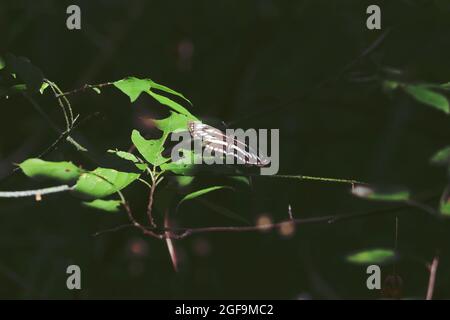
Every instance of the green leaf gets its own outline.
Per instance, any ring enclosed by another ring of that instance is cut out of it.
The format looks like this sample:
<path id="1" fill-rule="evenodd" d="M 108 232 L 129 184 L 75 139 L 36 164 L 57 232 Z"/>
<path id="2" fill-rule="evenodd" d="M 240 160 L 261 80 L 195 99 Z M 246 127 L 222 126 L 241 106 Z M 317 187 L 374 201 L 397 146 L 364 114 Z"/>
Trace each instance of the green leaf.
<path id="1" fill-rule="evenodd" d="M 376 190 L 367 186 L 363 185 L 355 185 L 352 190 L 352 194 L 353 194 L 359 197 L 371 200 L 382 201 L 406 201 L 410 199 L 410 194 L 408 190 L 401 189 L 385 190 Z"/>
<path id="2" fill-rule="evenodd" d="M 97 94 L 101 94 L 101 90 L 99 88 L 95 87 L 91 87 L 93 91 L 97 93 Z"/>
<path id="3" fill-rule="evenodd" d="M 180 187 L 185 187 L 189 185 L 193 182 L 194 178 L 195 177 L 187 176 L 176 176 L 174 177 Z"/>
<path id="4" fill-rule="evenodd" d="M 188 194 L 183 197 L 178 204 L 179 207 L 183 202 L 194 199 L 198 197 L 202 196 L 208 193 L 218 190 L 225 189 L 229 189 L 233 190 L 234 189 L 228 186 L 214 186 L 212 187 L 204 188 Z"/>
<path id="5" fill-rule="evenodd" d="M 39 159 L 35 158 L 31 158 L 24 161 L 19 166 L 22 170 L 28 177 L 37 178 L 48 178 L 57 180 L 63 182 L 68 182 L 76 180 L 81 175 L 82 171 L 71 162 L 54 162 L 46 161 Z"/>
<path id="6" fill-rule="evenodd" d="M 161 95 L 155 92 L 151 91 L 152 88 L 168 93 L 178 96 L 191 103 L 188 99 L 181 94 L 163 85 L 159 84 L 155 82 L 150 79 L 141 79 L 134 77 L 130 77 L 117 81 L 112 84 L 124 93 L 129 96 L 131 102 L 133 102 L 138 98 L 140 94 L 144 92 L 150 95 L 154 98 L 159 102 L 171 108 L 176 111 L 189 117 L 194 120 L 198 120 L 188 110 L 179 104 L 167 97 Z"/>
<path id="7" fill-rule="evenodd" d="M 0 70 L 4 69 L 6 65 L 5 62 L 5 61 L 0 55 Z"/>
<path id="8" fill-rule="evenodd" d="M 144 170 L 149 166 L 140 159 L 133 154 L 128 152 L 116 150 L 112 150 L 110 149 L 106 151 L 109 153 L 113 153 L 117 156 L 125 160 L 133 162 L 137 168 L 143 171 Z"/>
<path id="9" fill-rule="evenodd" d="M 82 174 L 75 185 L 75 191 L 82 195 L 97 198 L 102 198 L 112 194 L 124 188 L 134 181 L 139 178 L 139 174 L 133 173 L 121 172 L 113 169 L 103 168 L 98 168 L 93 171 Z"/>
<path id="10" fill-rule="evenodd" d="M 176 174 L 183 175 L 190 175 L 194 174 L 196 170 L 195 159 L 202 156 L 195 153 L 191 150 L 187 150 L 181 149 L 180 152 L 182 152 L 182 156 L 179 160 L 175 161 L 170 161 L 172 162 L 162 164 L 161 169 L 166 171 L 170 171 Z"/>
<path id="11" fill-rule="evenodd" d="M 244 176 L 230 176 L 229 178 L 237 182 L 242 183 L 248 186 L 250 186 L 250 181 L 248 177 Z"/>
<path id="12" fill-rule="evenodd" d="M 146 92 L 150 89 L 151 81 L 152 83 L 151 79 L 150 81 L 146 79 L 140 79 L 133 77 L 129 77 L 115 82 L 112 84 L 124 93 L 129 96 L 131 102 L 134 102 L 139 96 L 142 92 Z"/>
<path id="13" fill-rule="evenodd" d="M 449 103 L 447 99 L 444 95 L 435 92 L 429 89 L 424 86 L 416 85 L 404 85 L 404 90 L 416 100 L 424 104 L 428 105 L 445 112 L 445 113 L 449 113 L 450 111 Z"/>
<path id="14" fill-rule="evenodd" d="M 188 122 L 192 120 L 191 119 L 185 115 L 178 113 L 172 112 L 171 110 L 169 117 L 159 120 L 155 120 L 154 122 L 156 127 L 162 131 L 167 134 L 168 133 L 174 132 L 179 130 L 183 130 L 186 131 L 188 127 Z"/>
<path id="15" fill-rule="evenodd" d="M 191 101 L 188 99 L 182 94 L 178 92 L 163 85 L 156 83 L 152 81 L 151 87 L 165 92 L 168 93 L 179 96 L 180 97 L 191 104 L 192 105 Z"/>
<path id="16" fill-rule="evenodd" d="M 367 250 L 358 252 L 347 256 L 346 260 L 351 263 L 360 264 L 379 264 L 387 262 L 393 260 L 395 257 L 395 251 L 388 249 L 373 249 L 371 250 Z"/>
<path id="17" fill-rule="evenodd" d="M 144 158 L 147 161 L 155 166 L 159 166 L 164 163 L 170 160 L 170 159 L 163 157 L 161 154 L 164 148 L 163 146 L 167 136 L 165 133 L 160 139 L 146 140 L 137 130 L 133 130 L 132 134 L 131 139 L 133 143 Z"/>
<path id="18" fill-rule="evenodd" d="M 165 163 L 161 165 L 161 169 L 165 171 L 170 171 L 174 173 L 174 174 L 183 175 L 189 175 L 193 173 L 194 173 L 195 169 L 194 164 L 187 164 L 183 163 L 180 161 L 177 161 L 173 162 Z"/>
<path id="19" fill-rule="evenodd" d="M 42 71 L 31 63 L 27 58 L 23 57 L 17 57 L 11 54 L 7 54 L 6 59 L 6 65 L 9 72 L 17 75 L 26 85 L 28 89 L 33 92 L 37 92 L 41 88 L 44 78 Z"/>
<path id="20" fill-rule="evenodd" d="M 450 164 L 450 146 L 448 146 L 444 148 L 435 153 L 430 160 L 431 163 L 435 165 L 443 165 Z"/>
<path id="21" fill-rule="evenodd" d="M 111 200 L 95 199 L 95 200 L 88 202 L 83 202 L 83 205 L 92 208 L 104 211 L 111 212 L 118 212 L 121 204 L 121 200 Z"/>
<path id="22" fill-rule="evenodd" d="M 199 120 L 194 116 L 185 108 L 176 102 L 166 97 L 156 93 L 150 90 L 149 89 L 147 93 L 148 93 L 160 103 L 167 106 L 172 109 L 186 116 L 191 120 Z"/>
<path id="23" fill-rule="evenodd" d="M 399 87 L 399 83 L 396 81 L 390 80 L 387 80 L 383 81 L 383 88 L 388 91 L 392 91 L 398 88 Z"/>
<path id="24" fill-rule="evenodd" d="M 40 93 L 43 94 L 45 90 L 49 87 L 49 84 L 47 82 L 43 82 L 39 90 Z"/>
<path id="25" fill-rule="evenodd" d="M 440 212 L 441 214 L 446 216 L 450 216 L 450 199 L 445 200 L 447 201 L 442 201 L 440 204 Z"/>
<path id="26" fill-rule="evenodd" d="M 137 163 L 141 161 L 133 154 L 128 152 L 110 149 L 106 151 L 109 153 L 113 153 L 119 157 L 125 160 L 131 161 L 135 163 Z"/>

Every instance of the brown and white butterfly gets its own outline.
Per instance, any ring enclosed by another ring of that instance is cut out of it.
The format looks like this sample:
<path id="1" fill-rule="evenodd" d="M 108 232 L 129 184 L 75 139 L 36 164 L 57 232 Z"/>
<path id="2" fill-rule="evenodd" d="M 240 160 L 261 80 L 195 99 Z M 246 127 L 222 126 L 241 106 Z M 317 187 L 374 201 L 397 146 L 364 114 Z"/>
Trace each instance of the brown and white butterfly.
<path id="1" fill-rule="evenodd" d="M 233 136 L 228 136 L 220 130 L 211 126 L 202 123 L 198 121 L 190 121 L 188 124 L 188 129 L 193 139 L 197 139 L 202 141 L 202 144 L 205 148 L 215 152 L 216 154 L 220 154 L 226 156 L 232 156 L 237 159 L 241 160 L 242 163 L 246 165 L 253 165 L 261 167 L 268 165 L 269 161 L 261 159 L 253 149 L 249 146 L 235 137 Z"/>

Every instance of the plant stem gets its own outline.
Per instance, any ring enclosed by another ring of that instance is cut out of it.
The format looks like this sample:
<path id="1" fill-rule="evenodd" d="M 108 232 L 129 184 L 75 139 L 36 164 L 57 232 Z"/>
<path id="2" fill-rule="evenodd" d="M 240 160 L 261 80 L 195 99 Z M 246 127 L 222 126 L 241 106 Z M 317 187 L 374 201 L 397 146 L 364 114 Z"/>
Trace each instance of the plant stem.
<path id="1" fill-rule="evenodd" d="M 436 275 L 439 262 L 439 257 L 437 254 L 433 259 L 431 266 L 429 268 L 429 273 L 430 271 L 428 286 L 426 297 L 426 300 L 432 300 L 435 284 L 436 279 Z"/>
<path id="2" fill-rule="evenodd" d="M 48 194 L 61 192 L 73 190 L 74 189 L 73 185 L 72 187 L 67 185 L 60 185 L 60 186 L 38 189 L 34 190 L 14 191 L 0 191 L 0 197 L 7 198 L 16 198 L 21 197 L 38 196 Z"/>
<path id="3" fill-rule="evenodd" d="M 92 85 L 86 84 L 83 86 L 79 88 L 69 91 L 60 93 L 56 96 L 57 98 L 62 97 L 69 95 L 70 95 L 84 91 L 88 89 L 100 88 L 113 85 L 115 83 L 111 82 L 107 82 L 105 83 L 96 84 Z"/>

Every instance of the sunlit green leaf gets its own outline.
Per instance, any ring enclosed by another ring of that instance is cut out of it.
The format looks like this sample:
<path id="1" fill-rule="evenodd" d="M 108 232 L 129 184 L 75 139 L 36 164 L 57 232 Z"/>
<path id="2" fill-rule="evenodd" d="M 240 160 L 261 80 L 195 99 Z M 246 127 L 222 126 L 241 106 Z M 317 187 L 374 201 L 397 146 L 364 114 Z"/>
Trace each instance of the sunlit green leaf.
<path id="1" fill-rule="evenodd" d="M 133 154 L 128 152 L 116 150 L 115 150 L 110 149 L 106 151 L 109 153 L 113 153 L 117 155 L 119 157 L 126 160 L 131 161 L 137 163 L 135 162 L 140 162 L 138 158 Z"/>
<path id="2" fill-rule="evenodd" d="M 98 94 L 101 94 L 101 90 L 100 89 L 96 87 L 92 87 L 92 90 Z"/>
<path id="3" fill-rule="evenodd" d="M 190 164 L 184 163 L 181 161 L 177 161 L 173 162 L 165 163 L 161 165 L 161 169 L 165 171 L 170 171 L 174 173 L 174 174 L 183 175 L 187 175 L 191 174 L 196 171 L 195 170 L 195 166 L 194 164 Z"/>
<path id="4" fill-rule="evenodd" d="M 57 180 L 63 182 L 67 182 L 76 180 L 82 173 L 80 169 L 71 162 L 55 162 L 45 161 L 40 159 L 34 158 L 23 161 L 19 166 L 26 175 L 30 177 L 37 178 L 48 178 Z"/>
<path id="5" fill-rule="evenodd" d="M 376 190 L 372 188 L 365 185 L 357 185 L 353 187 L 352 192 L 355 195 L 359 197 L 371 200 L 386 201 L 406 201 L 410 199 L 410 194 L 408 190 L 401 189 L 385 190 Z"/>
<path id="6" fill-rule="evenodd" d="M 125 160 L 133 162 L 137 168 L 141 170 L 145 170 L 148 166 L 146 163 L 142 163 L 144 162 L 133 154 L 128 152 L 116 150 L 109 149 L 111 150 L 106 151 L 109 153 L 113 153 L 117 156 Z"/>
<path id="7" fill-rule="evenodd" d="M 47 82 L 43 82 L 39 90 L 40 93 L 43 94 L 45 90 L 49 87 L 49 84 Z"/>
<path id="8" fill-rule="evenodd" d="M 129 96 L 131 102 L 133 102 L 138 98 L 141 93 L 146 93 L 150 95 L 162 104 L 167 106 L 178 112 L 187 116 L 191 119 L 198 120 L 188 110 L 176 102 L 169 98 L 159 94 L 151 90 L 152 88 L 181 97 L 190 103 L 190 101 L 181 94 L 163 85 L 156 83 L 150 79 L 141 79 L 134 77 L 130 77 L 117 81 L 112 84 L 124 93 Z"/>
<path id="9" fill-rule="evenodd" d="M 111 200 L 95 199 L 95 200 L 88 202 L 83 202 L 83 205 L 92 208 L 104 211 L 111 212 L 118 212 L 121 204 L 121 200 Z"/>
<path id="10" fill-rule="evenodd" d="M 187 130 L 188 124 L 188 122 L 192 120 L 188 117 L 182 114 L 173 112 L 171 110 L 170 116 L 166 118 L 159 120 L 155 120 L 154 122 L 156 127 L 166 133 L 169 133 L 174 132 L 180 130 Z"/>
<path id="11" fill-rule="evenodd" d="M 443 165 L 450 164 L 450 146 L 448 146 L 444 148 L 435 153 L 430 160 L 431 163 L 437 165 Z"/>
<path id="12" fill-rule="evenodd" d="M 168 161 L 169 159 L 162 156 L 161 154 L 164 148 L 163 146 L 166 139 L 167 135 L 163 135 L 160 139 L 146 140 L 137 130 L 133 130 L 131 139 L 133 143 L 137 149 L 144 158 L 147 161 L 151 164 L 158 166 Z"/>
<path id="13" fill-rule="evenodd" d="M 450 198 L 446 199 L 445 199 L 440 202 L 440 213 L 446 216 L 450 216 Z"/>
<path id="14" fill-rule="evenodd" d="M 5 62 L 5 61 L 0 55 L 0 70 L 4 69 L 6 65 Z"/>
<path id="15" fill-rule="evenodd" d="M 194 120 L 199 120 L 194 116 L 185 108 L 176 102 L 162 95 L 156 93 L 150 90 L 147 92 L 160 103 L 167 106 L 172 109 L 182 114 L 187 116 L 189 119 Z"/>
<path id="16" fill-rule="evenodd" d="M 429 89 L 424 86 L 416 85 L 404 85 L 404 90 L 415 99 L 420 102 L 445 112 L 445 113 L 449 113 L 450 111 L 449 103 L 446 97 L 442 94 L 433 91 Z"/>
<path id="17" fill-rule="evenodd" d="M 195 177 L 187 176 L 176 176 L 174 177 L 180 187 L 185 187 L 189 185 L 193 182 L 194 178 Z"/>
<path id="18" fill-rule="evenodd" d="M 180 97 L 191 104 L 192 105 L 191 101 L 188 99 L 182 94 L 176 91 L 165 86 L 152 81 L 151 87 L 168 93 L 179 96 Z"/>
<path id="19" fill-rule="evenodd" d="M 231 187 L 227 186 L 214 186 L 212 187 L 204 188 L 188 194 L 183 197 L 178 204 L 178 206 L 182 204 L 182 203 L 186 201 L 191 200 L 204 195 L 211 192 L 218 190 L 225 189 L 229 189 L 233 190 Z"/>
<path id="20" fill-rule="evenodd" d="M 347 261 L 352 263 L 359 264 L 379 264 L 384 263 L 390 261 L 395 258 L 395 251 L 388 249 L 373 249 L 357 252 L 346 257 Z"/>
<path id="21" fill-rule="evenodd" d="M 131 102 L 134 102 L 139 96 L 142 92 L 147 92 L 150 88 L 151 80 L 150 82 L 146 79 L 140 79 L 133 77 L 130 77 L 117 81 L 113 83 L 115 87 L 116 87 L 124 93 L 129 96 Z"/>
<path id="22" fill-rule="evenodd" d="M 103 168 L 98 168 L 93 171 L 82 174 L 78 180 L 75 187 L 75 191 L 83 195 L 95 198 L 101 198 L 112 194 L 124 188 L 134 181 L 139 177 L 139 174 L 133 173 L 121 172 L 113 169 Z"/>
<path id="23" fill-rule="evenodd" d="M 183 175 L 190 175 L 194 174 L 196 170 L 195 159 L 198 159 L 199 155 L 195 153 L 191 150 L 183 150 L 182 148 L 181 152 L 180 159 L 166 163 L 161 165 L 161 169 L 166 171 L 170 171 L 176 174 Z"/>

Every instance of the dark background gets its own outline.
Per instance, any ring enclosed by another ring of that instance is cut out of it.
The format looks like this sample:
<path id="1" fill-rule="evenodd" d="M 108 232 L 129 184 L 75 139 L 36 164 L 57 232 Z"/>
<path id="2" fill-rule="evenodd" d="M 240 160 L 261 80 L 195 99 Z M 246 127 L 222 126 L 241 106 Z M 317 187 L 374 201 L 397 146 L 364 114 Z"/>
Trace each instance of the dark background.
<path id="1" fill-rule="evenodd" d="M 70 31 L 65 27 L 67 1 L 2 1 L 0 5 L 0 51 L 27 57 L 64 90 L 70 90 L 86 84 L 117 80 L 126 76 L 148 77 L 183 93 L 193 101 L 192 113 L 212 123 L 228 122 L 232 128 L 280 128 L 280 174 L 297 174 L 354 179 L 376 184 L 406 186 L 434 208 L 447 181 L 445 169 L 429 166 L 430 155 L 450 142 L 449 118 L 441 112 L 416 102 L 402 93 L 386 94 L 377 79 L 388 77 L 382 70 L 389 67 L 399 70 L 404 81 L 450 82 L 450 2 L 445 0 L 427 1 L 283 1 L 265 0 L 241 1 L 76 1 L 82 12 L 82 30 Z M 93 237 L 95 232 L 128 222 L 124 213 L 103 213 L 82 207 L 78 200 L 66 194 L 51 195 L 38 202 L 33 199 L 0 199 L 0 298 L 281 298 L 285 299 L 380 298 L 380 292 L 367 290 L 365 267 L 347 263 L 344 256 L 357 250 L 379 247 L 394 248 L 395 216 L 399 216 L 398 249 L 400 257 L 396 269 L 403 280 L 402 297 L 421 298 L 425 296 L 429 273 L 425 266 L 439 249 L 441 258 L 435 292 L 436 299 L 450 297 L 449 258 L 449 224 L 410 207 L 384 212 L 390 204 L 366 201 L 351 196 L 348 185 L 267 178 L 253 180 L 253 187 L 208 194 L 205 199 L 234 211 L 253 223 L 262 213 L 277 221 L 287 219 L 289 203 L 296 218 L 365 212 L 380 209 L 380 214 L 333 224 L 299 225 L 294 235 L 287 237 L 276 231 L 265 233 L 224 233 L 199 235 L 175 242 L 181 261 L 179 272 L 175 274 L 164 242 L 144 237 L 136 230 L 128 229 Z M 45 158 L 52 160 L 70 160 L 90 168 L 112 165 L 113 159 L 103 154 L 109 148 L 128 149 L 132 128 L 146 129 L 146 120 L 161 108 L 148 97 L 142 97 L 132 106 L 126 96 L 108 88 L 99 95 L 89 91 L 70 97 L 74 108 L 85 119 L 74 136 L 90 149 L 89 158 L 80 154 L 66 143 Z M 26 179 L 20 171 L 11 175 L 13 164 L 37 155 L 57 138 L 44 119 L 20 96 L 0 100 L 0 190 L 25 190 L 51 185 Z M 176 219 L 181 226 L 240 225 L 237 221 L 218 215 L 197 201 L 183 205 Z M 366 28 L 366 9 L 369 4 L 379 4 L 382 11 L 382 31 L 371 31 Z M 66 289 L 66 266 L 78 264 L 82 271 L 82 291 L 74 292 Z M 124 192 L 137 210 L 143 210 L 147 195 L 145 187 L 136 184 Z M 62 117 L 54 99 L 48 95 L 37 98 L 49 116 L 62 126 Z M 223 183 L 221 178 L 199 179 L 194 187 Z M 367 55 L 360 55 L 385 33 L 382 43 Z M 383 279 L 393 273 L 393 265 L 382 267 Z M 294 99 L 285 109 L 276 107 Z"/>

